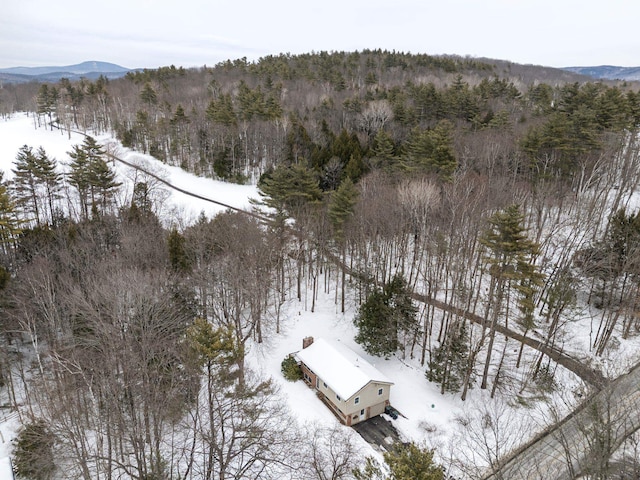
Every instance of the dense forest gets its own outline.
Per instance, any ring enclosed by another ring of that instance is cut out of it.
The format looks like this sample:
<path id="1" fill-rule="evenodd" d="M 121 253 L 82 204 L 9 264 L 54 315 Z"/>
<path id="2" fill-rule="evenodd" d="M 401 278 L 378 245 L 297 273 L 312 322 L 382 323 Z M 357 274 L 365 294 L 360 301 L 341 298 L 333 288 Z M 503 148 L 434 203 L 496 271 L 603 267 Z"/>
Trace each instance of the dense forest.
<path id="1" fill-rule="evenodd" d="M 553 69 L 471 58 L 365 51 L 269 56 L 253 62 L 242 59 L 196 69 L 167 67 L 130 73 L 121 79 L 4 86 L 0 91 L 0 112 L 33 111 L 42 126 L 89 134 L 70 154 L 69 171 L 64 174 L 45 150 L 29 145 L 16 152 L 14 178 L 0 186 L 0 307 L 3 319 L 0 364 L 0 385 L 11 407 L 26 411 L 17 464 L 22 478 L 145 479 L 309 478 L 314 479 L 379 478 L 372 465 L 354 457 L 347 437 L 298 431 L 282 409 L 274 386 L 245 365 L 246 348 L 280 334 L 283 304 L 309 298 L 312 312 L 319 290 L 332 293 L 342 312 L 349 301 L 356 310 L 357 341 L 370 354 L 416 360 L 443 394 L 467 398 L 472 387 L 527 403 L 558 387 L 554 376 L 559 364 L 583 380 L 587 388 L 599 389 L 613 373 L 571 363 L 563 353 L 579 303 L 596 311 L 584 359 L 608 356 L 624 341 L 639 335 L 640 215 L 632 201 L 640 182 L 637 129 L 640 124 L 640 95 L 637 84 L 595 82 Z M 156 213 L 149 179 L 138 180 L 123 205 L 107 151 L 90 136 L 110 131 L 123 145 L 200 175 L 235 183 L 258 183 L 262 197 L 250 215 L 232 211 L 188 225 L 167 225 Z M 397 466 L 421 454 L 431 463 L 434 451 L 413 446 L 386 458 L 394 479 L 418 478 Z M 459 469 L 472 478 L 483 465 L 464 465 Z M 433 468 L 428 478 L 445 478 L 441 468 Z M 290 454 L 293 443 L 300 445 L 299 455 Z"/>

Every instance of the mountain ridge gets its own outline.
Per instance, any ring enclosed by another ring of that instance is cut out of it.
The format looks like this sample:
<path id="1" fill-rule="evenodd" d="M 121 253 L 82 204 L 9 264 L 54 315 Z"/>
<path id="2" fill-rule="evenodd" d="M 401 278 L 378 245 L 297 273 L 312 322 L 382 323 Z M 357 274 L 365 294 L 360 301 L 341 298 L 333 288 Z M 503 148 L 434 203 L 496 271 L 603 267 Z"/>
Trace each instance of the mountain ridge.
<path id="1" fill-rule="evenodd" d="M 626 67 L 607 65 L 602 65 L 598 66 L 582 66 L 564 67 L 561 69 L 598 79 L 636 81 L 640 80 L 640 67 Z"/>
<path id="2" fill-rule="evenodd" d="M 32 81 L 41 82 L 49 81 L 54 82 L 58 81 L 62 78 L 67 78 L 70 80 L 78 80 L 81 78 L 96 79 L 101 75 L 111 79 L 120 78 L 130 71 L 134 70 L 113 63 L 98 61 L 87 61 L 77 64 L 62 66 L 20 67 L 0 68 L 0 81 L 7 83 L 24 83 Z"/>
<path id="3" fill-rule="evenodd" d="M 80 74 L 98 72 L 127 72 L 129 69 L 113 63 L 98 61 L 87 61 L 77 64 L 62 66 L 20 67 L 0 68 L 0 73 L 4 73 L 24 75 L 34 76 L 62 72 Z"/>

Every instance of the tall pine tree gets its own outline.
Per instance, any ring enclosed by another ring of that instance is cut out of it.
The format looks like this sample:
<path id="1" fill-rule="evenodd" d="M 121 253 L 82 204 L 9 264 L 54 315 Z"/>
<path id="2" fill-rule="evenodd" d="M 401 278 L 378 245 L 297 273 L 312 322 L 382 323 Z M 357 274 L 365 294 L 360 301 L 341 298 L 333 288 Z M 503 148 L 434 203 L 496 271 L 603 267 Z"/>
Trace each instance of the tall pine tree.
<path id="1" fill-rule="evenodd" d="M 533 263 L 533 259 L 537 255 L 539 248 L 538 244 L 527 237 L 527 230 L 524 225 L 524 216 L 518 205 L 512 205 L 494 214 L 489 220 L 489 226 L 480 238 L 480 242 L 486 249 L 485 261 L 489 267 L 491 280 L 487 302 L 486 317 L 490 319 L 489 341 L 483 374 L 481 388 L 486 388 L 488 373 L 490 366 L 496 326 L 504 305 L 508 305 L 510 292 L 513 288 L 518 294 L 518 304 L 522 313 L 521 322 L 525 331 L 533 327 L 533 297 L 542 281 L 542 276 Z M 505 324 L 510 320 L 505 313 Z M 501 358 L 498 373 L 502 364 Z"/>

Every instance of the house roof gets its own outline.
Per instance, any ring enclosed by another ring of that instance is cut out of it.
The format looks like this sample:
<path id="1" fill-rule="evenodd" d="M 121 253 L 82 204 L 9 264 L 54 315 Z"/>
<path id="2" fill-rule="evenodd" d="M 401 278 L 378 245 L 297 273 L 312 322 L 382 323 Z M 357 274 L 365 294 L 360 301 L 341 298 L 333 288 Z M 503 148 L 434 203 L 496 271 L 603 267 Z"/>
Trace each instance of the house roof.
<path id="1" fill-rule="evenodd" d="M 316 340 L 311 345 L 296 353 L 296 357 L 308 367 L 337 394 L 344 399 L 350 398 L 370 382 L 393 384 L 389 379 L 372 365 L 357 354 L 343 345 L 325 340 L 321 338 Z"/>

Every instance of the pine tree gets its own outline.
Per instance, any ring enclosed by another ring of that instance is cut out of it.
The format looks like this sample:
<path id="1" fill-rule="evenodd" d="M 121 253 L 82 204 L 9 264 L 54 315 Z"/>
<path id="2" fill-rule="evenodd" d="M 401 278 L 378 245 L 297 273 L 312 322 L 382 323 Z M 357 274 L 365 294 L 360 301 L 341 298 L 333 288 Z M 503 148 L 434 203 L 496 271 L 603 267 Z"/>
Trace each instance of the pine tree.
<path id="1" fill-rule="evenodd" d="M 236 357 L 239 353 L 238 349 L 234 342 L 234 335 L 232 331 L 222 327 L 214 329 L 211 323 L 204 319 L 199 317 L 194 320 L 192 325 L 187 328 L 186 333 L 186 342 L 190 357 L 199 367 L 206 366 L 210 374 L 215 370 L 214 366 L 223 366 L 230 367 L 234 362 Z"/>
<path id="2" fill-rule="evenodd" d="M 169 251 L 169 258 L 171 269 L 175 272 L 180 274 L 188 272 L 190 269 L 190 264 L 185 247 L 185 237 L 179 233 L 176 228 L 173 228 L 169 235 L 167 242 Z"/>
<path id="3" fill-rule="evenodd" d="M 377 168 L 381 168 L 387 171 L 391 171 L 395 166 L 396 159 L 394 142 L 390 135 L 385 130 L 379 130 L 376 134 L 373 141 L 371 157 L 372 161 Z"/>
<path id="4" fill-rule="evenodd" d="M 344 240 L 344 230 L 349 218 L 353 215 L 359 193 L 352 180 L 347 177 L 333 193 L 330 198 L 328 209 L 328 215 L 332 225 L 335 237 L 339 241 Z"/>
<path id="5" fill-rule="evenodd" d="M 358 331 L 355 340 L 369 353 L 373 355 L 388 357 L 395 353 L 401 345 L 399 341 L 399 334 L 412 332 L 417 324 L 417 309 L 413 303 L 407 286 L 402 276 L 396 275 L 382 290 L 375 288 L 360 307 L 354 321 Z"/>
<path id="6" fill-rule="evenodd" d="M 78 120 L 78 111 L 84 99 L 86 82 L 82 78 L 80 82 L 71 83 L 70 79 L 63 78 L 59 81 L 65 92 L 65 96 L 72 113 L 74 125 L 78 128 L 79 125 Z"/>
<path id="7" fill-rule="evenodd" d="M 56 203 L 60 197 L 60 191 L 62 188 L 62 174 L 58 172 L 58 163 L 54 158 L 50 158 L 41 146 L 36 153 L 36 164 L 35 175 L 39 182 L 44 185 L 47 204 L 49 208 L 49 219 L 52 223 L 55 218 Z"/>
<path id="8" fill-rule="evenodd" d="M 88 220 L 89 216 L 89 196 L 90 188 L 89 173 L 90 167 L 87 153 L 79 145 L 74 145 L 68 154 L 72 160 L 70 164 L 70 171 L 67 175 L 69 183 L 76 189 L 79 198 L 81 215 L 84 220 Z"/>
<path id="9" fill-rule="evenodd" d="M 121 183 L 116 181 L 116 174 L 109 166 L 103 158 L 95 158 L 90 164 L 88 180 L 89 178 L 92 200 L 92 210 L 104 214 L 108 212 L 109 208 L 112 203 L 117 190 Z"/>
<path id="10" fill-rule="evenodd" d="M 0 171 L 0 246 L 6 254 L 9 250 L 9 246 L 21 232 L 19 220 L 16 213 L 16 206 L 3 179 L 4 175 L 2 171 Z"/>
<path id="11" fill-rule="evenodd" d="M 357 468 L 352 472 L 356 480 L 444 480 L 445 476 L 443 467 L 437 464 L 434 460 L 434 450 L 424 448 L 420 447 L 413 443 L 402 444 L 398 443 L 393 449 L 384 453 L 383 457 L 388 469 L 388 475 L 386 475 L 380 465 L 371 457 L 367 457 L 365 465 L 363 469 Z"/>
<path id="12" fill-rule="evenodd" d="M 434 450 L 421 448 L 413 443 L 408 444 L 399 444 L 392 450 L 384 453 L 384 460 L 388 464 L 390 471 L 390 480 L 444 480 L 444 469 L 434 461 Z"/>
<path id="13" fill-rule="evenodd" d="M 86 136 L 82 146 L 73 146 L 69 155 L 72 159 L 68 176 L 70 184 L 75 187 L 79 195 L 82 218 L 89 219 L 89 210 L 95 214 L 105 213 L 112 201 L 117 189 L 121 184 L 116 181 L 116 175 L 104 159 L 106 153 L 101 145 L 100 146 L 92 136 Z"/>
<path id="14" fill-rule="evenodd" d="M 34 480 L 48 480 L 53 478 L 56 468 L 53 452 L 53 447 L 55 442 L 55 438 L 48 430 L 45 423 L 41 420 L 37 420 L 24 426 L 14 442 L 14 468 L 18 477 Z"/>
<path id="15" fill-rule="evenodd" d="M 37 159 L 30 146 L 24 145 L 19 151 L 16 157 L 13 170 L 14 176 L 13 186 L 16 198 L 17 205 L 28 218 L 28 220 L 34 220 L 39 228 L 41 224 L 40 211 L 40 200 L 38 190 L 38 184 L 35 173 Z"/>
<path id="16" fill-rule="evenodd" d="M 345 228 L 354 212 L 354 209 L 358 199 L 359 192 L 351 180 L 348 178 L 343 181 L 335 192 L 330 196 L 327 214 L 333 228 L 333 236 L 340 250 L 343 265 L 346 265 L 347 251 L 347 243 L 345 240 Z M 340 310 L 343 314 L 345 310 L 346 292 L 346 268 L 341 268 L 341 277 Z"/>
<path id="17" fill-rule="evenodd" d="M 146 103 L 149 108 L 153 105 L 156 105 L 158 101 L 156 92 L 150 82 L 146 82 L 144 85 L 140 95 L 141 100 Z"/>
<path id="18" fill-rule="evenodd" d="M 450 181 L 458 165 L 452 145 L 452 137 L 453 127 L 451 123 L 447 121 L 442 121 L 435 128 L 428 130 L 417 128 L 413 130 L 407 146 L 407 153 L 404 159 L 404 168 L 410 173 L 420 173 L 437 174 L 443 181 Z"/>
<path id="19" fill-rule="evenodd" d="M 212 100 L 209 104 L 206 111 L 207 119 L 215 123 L 230 127 L 237 125 L 237 119 L 234 111 L 232 99 L 229 94 L 222 94 L 218 100 Z"/>
<path id="20" fill-rule="evenodd" d="M 426 374 L 427 381 L 440 383 L 441 389 L 441 393 L 450 392 L 458 392 L 461 388 L 467 367 L 468 357 L 468 344 L 467 324 L 463 321 L 450 323 L 442 344 L 433 350 Z"/>
<path id="21" fill-rule="evenodd" d="M 307 206 L 319 204 L 322 198 L 322 192 L 319 187 L 318 181 L 310 170 L 301 165 L 293 165 L 288 167 L 282 166 L 277 168 L 269 174 L 263 175 L 259 183 L 259 194 L 263 198 L 262 204 L 276 211 L 274 216 L 284 218 L 290 217 L 294 218 Z"/>
<path id="22" fill-rule="evenodd" d="M 53 130 L 53 114 L 56 110 L 59 94 L 55 87 L 50 87 L 46 84 L 42 84 L 40 88 L 36 99 L 37 105 L 36 109 L 38 115 L 43 115 L 48 116 L 51 130 Z"/>
<path id="23" fill-rule="evenodd" d="M 358 333 L 355 338 L 356 342 L 362 345 L 366 352 L 373 355 L 388 357 L 397 350 L 397 332 L 393 327 L 392 323 L 389 319 L 391 315 L 389 307 L 385 301 L 385 296 L 380 289 L 375 288 L 368 296 L 365 301 L 359 308 L 358 312 L 354 320 L 354 323 L 358 329 Z"/>
<path id="24" fill-rule="evenodd" d="M 14 172 L 14 188 L 17 204 L 21 207 L 23 212 L 34 219 L 38 227 L 49 221 L 53 221 L 55 214 L 55 204 L 60 195 L 62 176 L 57 170 L 56 160 L 49 158 L 45 150 L 41 146 L 35 154 L 30 146 L 24 145 L 19 151 L 16 157 Z"/>
<path id="25" fill-rule="evenodd" d="M 519 293 L 518 304 L 523 315 L 521 321 L 526 331 L 533 327 L 533 297 L 537 289 L 542 284 L 542 276 L 532 262 L 539 249 L 539 245 L 527 237 L 527 230 L 524 226 L 524 217 L 518 205 L 511 205 L 502 211 L 495 213 L 489 220 L 489 226 L 480 238 L 480 242 L 487 250 L 485 260 L 488 265 L 491 279 L 486 313 L 491 315 L 488 350 L 483 373 L 481 388 L 486 388 L 488 372 L 491 359 L 496 324 L 504 303 L 508 296 L 512 287 Z M 509 321 L 506 317 L 505 323 Z"/>

